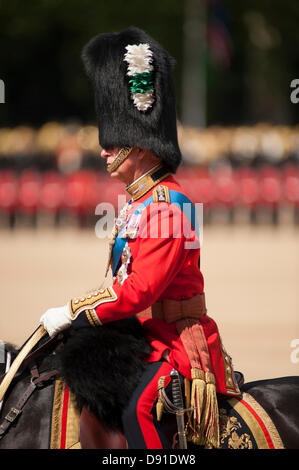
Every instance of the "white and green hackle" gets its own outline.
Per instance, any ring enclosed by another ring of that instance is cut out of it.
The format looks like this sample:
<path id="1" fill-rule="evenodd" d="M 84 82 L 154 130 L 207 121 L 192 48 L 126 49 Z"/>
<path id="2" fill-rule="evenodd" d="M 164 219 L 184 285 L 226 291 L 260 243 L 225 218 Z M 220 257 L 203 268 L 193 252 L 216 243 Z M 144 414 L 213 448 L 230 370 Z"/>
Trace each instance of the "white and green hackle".
<path id="1" fill-rule="evenodd" d="M 127 45 L 126 48 L 127 51 L 124 56 L 124 61 L 128 63 L 127 74 L 131 78 L 129 81 L 131 94 L 134 104 L 139 111 L 146 111 L 151 108 L 154 102 L 153 70 L 154 70 L 152 63 L 153 61 L 153 54 L 148 44 L 144 43 L 137 45 Z"/>

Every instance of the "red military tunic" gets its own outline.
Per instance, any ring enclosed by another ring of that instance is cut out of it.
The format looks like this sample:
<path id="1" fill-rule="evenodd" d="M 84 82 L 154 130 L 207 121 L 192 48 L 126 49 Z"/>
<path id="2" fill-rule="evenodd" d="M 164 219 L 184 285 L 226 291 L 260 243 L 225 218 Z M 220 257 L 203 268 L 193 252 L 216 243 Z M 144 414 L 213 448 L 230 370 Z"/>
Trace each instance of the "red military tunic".
<path id="1" fill-rule="evenodd" d="M 138 184 L 133 203 L 126 207 L 117 222 L 126 229 L 127 241 L 122 253 L 122 259 L 115 274 L 113 286 L 70 301 L 70 308 L 74 321 L 84 315 L 93 326 L 115 321 L 139 314 L 155 303 L 168 299 L 178 300 L 191 298 L 204 292 L 204 280 L 199 265 L 200 249 L 198 239 L 187 218 L 178 207 L 168 202 L 161 202 L 157 196 L 157 188 L 166 191 L 173 190 L 184 193 L 175 178 L 168 174 L 144 188 L 148 183 L 148 178 L 140 178 Z M 145 330 L 152 349 L 148 362 L 160 361 L 168 351 L 167 361 L 187 378 L 191 379 L 191 368 L 190 361 L 175 325 L 156 318 L 147 318 L 139 315 L 139 319 Z M 234 378 L 231 360 L 225 351 L 221 342 L 217 326 L 213 319 L 206 315 L 201 320 L 209 351 L 212 370 L 215 377 L 217 393 L 236 395 L 240 393 Z M 143 208 L 137 216 L 133 217 L 133 211 L 153 195 L 156 201 Z"/>

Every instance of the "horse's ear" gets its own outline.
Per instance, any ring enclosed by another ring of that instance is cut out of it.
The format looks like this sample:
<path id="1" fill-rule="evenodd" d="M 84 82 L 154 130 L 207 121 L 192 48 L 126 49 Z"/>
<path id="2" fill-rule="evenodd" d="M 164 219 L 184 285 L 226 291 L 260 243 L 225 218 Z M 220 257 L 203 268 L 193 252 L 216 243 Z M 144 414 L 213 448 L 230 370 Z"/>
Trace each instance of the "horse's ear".
<path id="1" fill-rule="evenodd" d="M 18 353 L 18 348 L 14 345 L 10 343 L 1 343 L 0 341 L 0 349 L 1 347 L 0 354 L 0 376 L 7 372 L 7 371 L 14 360 Z"/>
<path id="2" fill-rule="evenodd" d="M 11 355 L 16 356 L 19 352 L 19 347 L 11 343 L 4 343 L 4 348 L 5 352 L 9 352 Z"/>

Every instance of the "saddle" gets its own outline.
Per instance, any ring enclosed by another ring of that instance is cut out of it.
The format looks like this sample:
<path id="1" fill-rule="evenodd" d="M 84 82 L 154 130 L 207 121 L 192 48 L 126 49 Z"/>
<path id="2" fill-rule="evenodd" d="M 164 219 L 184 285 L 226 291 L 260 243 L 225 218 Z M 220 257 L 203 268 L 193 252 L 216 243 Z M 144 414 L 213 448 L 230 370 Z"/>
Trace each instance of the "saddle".
<path id="1" fill-rule="evenodd" d="M 53 410 L 51 419 L 52 423 L 50 440 L 52 449 L 63 448 L 73 449 L 77 448 L 90 449 L 127 449 L 127 444 L 126 439 L 122 432 L 116 431 L 112 431 L 87 406 L 83 406 L 81 413 L 77 410 L 75 398 L 59 375 L 59 371 L 53 369 L 41 374 L 39 372 L 35 365 L 36 360 L 43 354 L 51 353 L 61 342 L 63 335 L 51 339 L 47 338 L 42 344 L 38 343 L 25 357 L 19 365 L 21 370 L 29 365 L 32 379 L 28 387 L 19 399 L 9 411 L 1 423 L 0 428 L 0 438 L 8 432 L 10 427 L 18 417 L 26 403 L 34 391 L 46 382 L 55 380 L 55 384 L 53 398 Z M 239 372 L 235 372 L 236 380 L 240 387 L 244 382 L 244 376 Z"/>
<path id="2" fill-rule="evenodd" d="M 127 444 L 125 436 L 122 433 L 109 430 L 97 417 L 93 412 L 84 406 L 81 412 L 79 425 L 80 429 L 80 442 L 82 449 L 127 449 Z M 235 371 L 235 378 L 240 388 L 244 383 L 244 377 L 242 373 Z M 178 444 L 175 438 L 174 438 L 174 446 Z M 224 401 L 227 400 L 225 396 Z"/>

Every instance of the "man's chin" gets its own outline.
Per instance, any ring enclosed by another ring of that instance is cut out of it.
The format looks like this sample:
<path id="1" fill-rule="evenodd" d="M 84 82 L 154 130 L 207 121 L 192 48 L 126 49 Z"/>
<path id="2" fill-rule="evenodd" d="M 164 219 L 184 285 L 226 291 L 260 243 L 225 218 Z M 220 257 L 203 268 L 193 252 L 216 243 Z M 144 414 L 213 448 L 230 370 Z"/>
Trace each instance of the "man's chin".
<path id="1" fill-rule="evenodd" d="M 123 177 L 122 177 L 121 173 L 119 173 L 117 169 L 116 170 L 111 172 L 110 175 L 110 177 L 114 179 L 118 179 L 120 181 L 125 182 Z"/>
<path id="2" fill-rule="evenodd" d="M 115 168 L 113 168 L 113 166 L 114 162 L 112 161 L 111 163 L 107 164 L 107 165 L 106 169 L 108 173 L 110 173 L 111 177 L 113 174 L 114 176 L 118 174 L 118 169 L 120 165 L 116 166 L 114 164 Z"/>
<path id="3" fill-rule="evenodd" d="M 108 173 L 112 176 L 113 174 L 114 176 L 116 172 L 117 174 L 117 168 L 111 172 L 111 167 L 113 164 L 113 163 L 112 161 L 109 165 L 108 163 L 106 169 Z"/>

